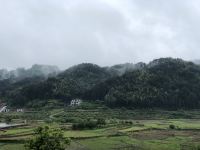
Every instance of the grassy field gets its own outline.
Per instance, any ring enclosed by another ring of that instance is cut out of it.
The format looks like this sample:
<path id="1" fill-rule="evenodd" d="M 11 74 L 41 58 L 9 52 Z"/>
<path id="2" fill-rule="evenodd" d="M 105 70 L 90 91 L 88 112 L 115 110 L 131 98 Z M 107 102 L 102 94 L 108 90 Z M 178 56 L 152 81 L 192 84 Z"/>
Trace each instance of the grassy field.
<path id="1" fill-rule="evenodd" d="M 200 150 L 200 110 L 190 111 L 163 111 L 157 110 L 153 111 L 149 111 L 129 110 L 98 110 L 73 110 L 67 111 L 63 109 L 58 109 L 48 113 L 51 120 L 50 124 L 44 121 L 49 118 L 39 118 L 39 120 L 35 120 L 29 121 L 27 126 L 10 129 L 4 131 L 0 131 L 0 150 L 24 150 L 23 144 L 27 139 L 31 138 L 34 130 L 37 126 L 41 126 L 48 125 L 55 128 L 59 127 L 63 130 L 65 137 L 70 137 L 72 141 L 71 145 L 66 149 L 73 150 L 108 150 L 112 149 L 119 150 Z M 103 127 L 90 130 L 81 130 L 75 131 L 71 129 L 71 125 L 79 119 L 85 118 L 89 118 L 102 117 L 106 118 L 107 124 Z M 174 125 L 174 129 L 170 129 L 170 125 Z"/>
<path id="2" fill-rule="evenodd" d="M 24 147 L 24 145 L 22 144 L 9 144 L 11 143 L 7 144 L 2 143 L 1 145 L 0 143 L 0 150 L 25 150 Z"/>

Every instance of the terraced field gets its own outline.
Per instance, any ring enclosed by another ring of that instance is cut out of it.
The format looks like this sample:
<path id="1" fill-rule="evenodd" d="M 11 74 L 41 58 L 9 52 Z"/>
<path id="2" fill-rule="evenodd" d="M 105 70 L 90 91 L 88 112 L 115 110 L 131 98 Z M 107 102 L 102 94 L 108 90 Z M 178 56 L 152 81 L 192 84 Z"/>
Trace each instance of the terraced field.
<path id="1" fill-rule="evenodd" d="M 117 118 L 107 119 L 107 124 L 103 127 L 90 130 L 81 130 L 75 131 L 71 129 L 72 123 L 58 123 L 60 122 L 47 123 L 40 121 L 33 123 L 28 124 L 28 126 L 21 127 L 9 129 L 5 131 L 0 131 L 0 150 L 15 150 L 13 149 L 24 150 L 23 144 L 27 139 L 31 138 L 34 130 L 38 126 L 43 126 L 48 125 L 54 128 L 60 128 L 63 130 L 65 137 L 70 137 L 72 141 L 71 145 L 66 149 L 73 150 L 115 150 L 161 150 L 200 150 L 200 120 L 197 115 L 192 119 L 187 118 L 171 119 L 163 119 L 161 118 L 157 119 L 153 118 L 147 119 L 134 119 L 130 117 L 132 119 L 126 120 L 121 119 L 123 118 Z M 56 111 L 56 114 L 63 114 Z M 51 119 L 56 116 L 51 115 Z M 173 128 L 170 128 L 170 125 L 173 125 Z"/>

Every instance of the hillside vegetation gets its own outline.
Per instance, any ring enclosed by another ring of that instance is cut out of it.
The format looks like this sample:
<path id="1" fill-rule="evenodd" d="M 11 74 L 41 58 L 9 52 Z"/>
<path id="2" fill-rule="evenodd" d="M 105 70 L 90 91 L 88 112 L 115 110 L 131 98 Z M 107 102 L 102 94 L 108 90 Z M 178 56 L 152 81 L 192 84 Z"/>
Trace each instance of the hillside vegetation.
<path id="1" fill-rule="evenodd" d="M 200 66 L 180 59 L 166 58 L 163 58 L 154 60 L 148 64 L 143 63 L 133 64 L 123 64 L 110 67 L 102 67 L 92 64 L 81 64 L 70 68 L 61 73 L 56 76 L 52 76 L 45 80 L 41 75 L 33 78 L 27 78 L 13 83 L 10 79 L 1 80 L 0 89 L 0 95 L 1 99 L 14 106 L 18 105 L 21 106 L 27 106 L 31 107 L 33 103 L 37 103 L 45 105 L 45 102 L 49 99 L 55 99 L 67 103 L 74 98 L 80 98 L 86 101 L 94 101 L 99 100 L 105 102 L 105 104 L 111 107 L 145 108 L 151 108 L 155 107 L 162 108 L 199 108 L 200 104 Z"/>
<path id="2" fill-rule="evenodd" d="M 150 108 L 154 107 L 177 108 L 194 108 L 199 106 L 200 102 L 200 92 L 199 94 L 200 86 L 200 67 L 192 63 L 188 62 L 178 59 L 173 59 L 170 58 L 166 59 L 161 59 L 155 60 L 149 63 L 145 68 L 127 73 L 120 77 L 115 78 L 105 82 L 99 88 L 97 85 L 97 91 L 94 90 L 97 94 L 100 89 L 104 90 L 98 99 L 104 99 L 107 104 L 113 107 L 117 106 L 118 107 L 124 106 L 125 107 L 141 107 Z"/>

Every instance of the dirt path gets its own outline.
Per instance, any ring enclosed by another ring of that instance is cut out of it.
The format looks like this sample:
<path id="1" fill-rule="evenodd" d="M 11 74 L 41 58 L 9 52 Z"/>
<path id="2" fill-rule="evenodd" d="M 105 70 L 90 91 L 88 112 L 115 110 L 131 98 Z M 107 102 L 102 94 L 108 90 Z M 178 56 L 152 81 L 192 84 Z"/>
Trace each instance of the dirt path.
<path id="1" fill-rule="evenodd" d="M 49 117 L 50 119 L 54 119 L 54 115 L 55 116 L 63 113 L 65 111 L 61 110 L 63 111 L 60 111 L 56 113 L 50 115 Z"/>

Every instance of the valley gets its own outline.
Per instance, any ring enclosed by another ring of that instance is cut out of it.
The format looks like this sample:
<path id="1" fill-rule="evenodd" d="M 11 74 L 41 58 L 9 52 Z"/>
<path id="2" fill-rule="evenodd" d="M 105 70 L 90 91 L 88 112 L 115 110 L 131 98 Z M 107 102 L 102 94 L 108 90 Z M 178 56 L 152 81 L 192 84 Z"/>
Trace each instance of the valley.
<path id="1" fill-rule="evenodd" d="M 13 150 L 17 149 L 24 150 L 24 143 L 33 136 L 33 131 L 38 127 L 47 125 L 53 128 L 61 128 L 65 137 L 71 139 L 71 144 L 66 148 L 70 150 L 106 150 L 110 149 L 129 150 L 161 150 L 159 149 L 168 150 L 198 150 L 200 146 L 200 110 L 178 110 L 174 111 L 160 110 L 153 110 L 155 109 L 145 110 L 110 109 L 105 106 L 93 109 L 89 108 L 81 108 L 81 106 L 77 108 L 59 108 L 52 110 L 40 110 L 37 112 L 32 113 L 28 112 L 18 113 L 8 113 L 0 114 L 0 118 L 12 117 L 12 123 L 19 122 L 23 122 L 23 120 L 27 120 L 27 124 L 25 126 L 15 127 L 0 131 L 0 150 Z M 90 129 L 88 128 L 77 130 L 73 129 L 72 125 L 81 121 L 79 120 L 95 120 L 99 118 L 104 118 L 106 123 L 104 125 L 96 127 Z"/>
<path id="2" fill-rule="evenodd" d="M 185 61 L 181 59 L 167 58 L 162 58 L 151 61 L 149 64 L 142 63 L 132 64 L 121 64 L 108 67 L 101 67 L 95 64 L 85 63 L 73 66 L 63 71 L 59 71 L 56 67 L 36 65 L 29 69 L 25 70 L 18 69 L 13 72 L 18 75 L 13 76 L 12 72 L 0 71 L 0 104 L 1 108 L 0 119 L 0 134 L 0 150 L 25 150 L 24 145 L 44 138 L 42 146 L 44 146 L 46 141 L 50 140 L 49 143 L 53 143 L 53 139 L 58 143 L 63 140 L 68 142 L 59 144 L 67 150 L 158 150 L 200 150 L 200 93 L 200 66 L 191 62 Z M 48 140 L 44 137 L 38 137 L 40 134 L 48 136 Z M 53 137 L 58 134 L 59 140 Z M 54 129 L 57 133 L 53 134 Z M 46 144 L 47 148 L 50 145 Z"/>

